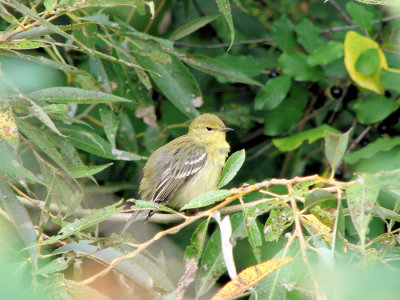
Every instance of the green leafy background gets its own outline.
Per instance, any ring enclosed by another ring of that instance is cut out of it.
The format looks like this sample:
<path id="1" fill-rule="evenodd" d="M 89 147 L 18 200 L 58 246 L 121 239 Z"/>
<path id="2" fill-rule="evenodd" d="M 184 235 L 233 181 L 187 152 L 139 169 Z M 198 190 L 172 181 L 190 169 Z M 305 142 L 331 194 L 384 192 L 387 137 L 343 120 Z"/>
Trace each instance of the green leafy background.
<path id="1" fill-rule="evenodd" d="M 356 299 L 369 299 L 398 297 L 399 290 L 400 112 L 400 47 L 399 42 L 400 10 L 397 1 L 356 1 L 158 0 L 90 0 L 86 1 L 54 0 L 34 1 L 0 0 L 0 238 L 4 246 L 0 250 L 2 293 L 12 299 L 152 299 L 159 296 L 163 299 L 210 299 L 229 279 L 227 268 L 239 271 L 268 259 L 289 256 L 296 259 L 264 279 L 260 278 L 245 297 L 253 299 L 304 299 L 330 297 Z M 234 131 L 227 134 L 233 153 L 221 178 L 219 191 L 201 196 L 188 204 L 187 208 L 209 209 L 225 198 L 255 186 L 219 212 L 231 216 L 225 223 L 212 213 L 180 227 L 171 235 L 156 243 L 155 235 L 183 220 L 179 214 L 157 214 L 150 220 L 158 225 L 134 225 L 129 234 L 117 235 L 129 217 L 130 198 L 136 198 L 144 162 L 155 149 L 186 132 L 191 119 L 203 112 L 216 113 Z M 91 284 L 78 282 L 96 274 L 115 259 L 136 250 L 135 244 L 150 240 L 153 245 L 115 266 L 115 270 Z M 229 234 L 232 245 L 227 248 L 221 244 L 221 235 Z M 262 183 L 261 193 L 255 184 Z"/>

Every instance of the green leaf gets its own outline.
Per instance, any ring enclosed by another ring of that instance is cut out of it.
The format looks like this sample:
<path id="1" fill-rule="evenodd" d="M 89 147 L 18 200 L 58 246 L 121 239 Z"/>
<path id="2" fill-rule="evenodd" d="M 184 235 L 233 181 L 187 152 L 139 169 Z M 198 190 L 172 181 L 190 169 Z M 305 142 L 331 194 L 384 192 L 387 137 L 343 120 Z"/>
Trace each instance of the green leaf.
<path id="1" fill-rule="evenodd" d="M 175 41 L 180 39 L 192 33 L 210 23 L 217 19 L 220 15 L 216 15 L 214 16 L 205 16 L 197 18 L 183 25 L 175 30 L 171 35 L 169 39 Z"/>
<path id="2" fill-rule="evenodd" d="M 49 117 L 44 109 L 33 101 L 29 100 L 28 100 L 31 106 L 30 105 L 29 109 L 32 113 L 35 116 L 44 124 L 54 132 L 59 135 L 62 136 L 63 136 L 60 131 L 59 131 L 50 117 Z"/>
<path id="3" fill-rule="evenodd" d="M 41 184 L 45 186 L 46 185 L 40 178 L 35 175 L 30 171 L 24 167 L 20 161 L 18 156 L 12 152 L 9 146 L 5 143 L 0 141 L 0 173 L 12 177 L 17 181 L 21 181 L 22 178 L 32 182 Z"/>
<path id="4" fill-rule="evenodd" d="M 263 279 L 263 280 L 255 285 L 254 290 L 250 297 L 250 300 L 255 300 L 259 299 L 272 300 L 288 299 L 289 286 L 284 283 L 296 284 L 304 273 L 304 264 L 300 259 L 296 259 L 290 263 L 280 268 L 272 274 Z M 300 246 L 297 239 L 292 243 L 287 244 L 272 258 L 274 259 L 284 257 L 288 257 L 299 258 L 300 254 Z"/>
<path id="5" fill-rule="evenodd" d="M 400 147 L 398 146 L 386 151 L 379 152 L 371 159 L 362 159 L 357 165 L 355 170 L 359 173 L 379 173 L 383 171 L 387 171 L 394 170 L 398 169 L 400 165 Z"/>
<path id="6" fill-rule="evenodd" d="M 96 41 L 98 37 L 98 29 L 96 23 L 91 23 L 93 24 L 87 24 L 83 29 L 75 30 L 73 31 L 74 37 L 89 48 L 95 49 Z M 88 58 L 91 60 L 92 58 L 98 59 L 97 57 L 93 56 L 92 56 Z"/>
<path id="7" fill-rule="evenodd" d="M 243 72 L 230 66 L 229 64 L 225 64 L 218 60 L 210 57 L 201 55 L 193 54 L 190 55 L 178 52 L 176 56 L 190 66 L 201 71 L 212 75 L 216 77 L 220 77 L 229 82 L 235 82 L 253 85 L 261 85 L 259 82 L 251 78 Z"/>
<path id="8" fill-rule="evenodd" d="M 258 212 L 256 208 L 254 207 L 247 209 L 244 205 L 243 208 L 243 217 L 249 243 L 251 247 L 253 254 L 259 264 L 261 261 L 261 252 L 262 240 L 260 231 L 258 227 L 257 220 L 257 216 Z"/>
<path id="9" fill-rule="evenodd" d="M 225 54 L 215 57 L 216 60 L 235 69 L 252 78 L 258 75 L 268 67 L 268 61 L 267 63 L 268 58 L 264 59 L 258 59 L 253 57 L 249 55 L 232 55 L 227 53 L 223 53 Z M 228 81 L 225 77 L 217 76 L 220 81 L 232 82 L 231 78 Z"/>
<path id="10" fill-rule="evenodd" d="M 219 229 L 214 231 L 208 241 L 204 251 L 201 263 L 201 266 L 198 272 L 198 276 L 196 279 L 196 295 L 201 296 L 203 295 L 212 288 L 218 279 L 226 270 L 226 269 L 221 248 L 221 237 Z M 246 232 L 244 227 L 243 218 L 241 213 L 230 215 L 231 219 L 232 229 L 231 243 L 235 243 L 237 239 L 241 239 L 246 237 Z"/>
<path id="11" fill-rule="evenodd" d="M 129 203 L 130 202 L 134 202 L 134 206 L 130 207 L 133 209 L 139 208 L 150 209 L 155 209 L 159 211 L 162 211 L 167 212 L 172 214 L 176 214 L 178 213 L 174 210 L 162 204 L 151 201 L 142 200 L 138 200 L 134 199 L 134 201 L 131 200 L 133 199 L 128 199 Z"/>
<path id="12" fill-rule="evenodd" d="M 285 98 L 291 86 L 291 80 L 289 76 L 285 75 L 281 75 L 274 78 L 269 79 L 264 87 L 260 89 L 254 101 L 254 108 L 257 110 L 271 110 L 277 107 Z"/>
<path id="13" fill-rule="evenodd" d="M 198 83 L 190 71 L 175 57 L 171 55 L 171 63 L 160 63 L 148 57 L 137 57 L 138 61 L 145 67 L 153 71 L 149 74 L 153 80 L 165 95 L 181 112 L 190 117 L 195 117 L 198 113 L 195 107 L 196 102 L 201 101 L 202 103 L 202 95 Z"/>
<path id="14" fill-rule="evenodd" d="M 78 9 L 89 7 L 109 7 L 121 5 L 127 6 L 131 6 L 137 8 L 144 6 L 145 2 L 146 1 L 138 0 L 86 0 L 85 2 L 81 3 L 77 2 L 73 0 L 65 0 L 67 1 L 62 1 L 60 6 L 64 8 L 72 9 L 73 8 L 80 8 Z"/>
<path id="15" fill-rule="evenodd" d="M 0 43 L 0 49 L 7 49 L 22 50 L 35 49 L 43 47 L 47 47 L 49 45 L 36 41 L 25 40 L 19 41 L 14 41 L 14 40 L 10 43 Z"/>
<path id="16" fill-rule="evenodd" d="M 309 54 L 313 53 L 315 49 L 324 46 L 325 43 L 321 36 L 320 29 L 308 18 L 303 18 L 300 23 L 296 25 L 295 30 L 297 34 L 299 43 L 304 47 Z"/>
<path id="17" fill-rule="evenodd" d="M 33 56 L 20 53 L 22 52 L 7 50 L 9 51 L 0 50 L 0 56 L 18 57 L 47 67 L 52 69 L 56 69 L 65 72 L 73 74 L 86 75 L 87 73 L 73 66 L 55 61 L 42 56 Z"/>
<path id="18" fill-rule="evenodd" d="M 356 61 L 355 66 L 356 71 L 361 72 L 365 75 L 367 76 L 372 74 L 376 72 L 380 66 L 381 63 L 380 60 L 379 54 L 377 49 L 372 49 L 372 48 L 364 51 L 360 54 Z"/>
<path id="19" fill-rule="evenodd" d="M 42 25 L 38 25 L 40 26 L 36 26 L 32 27 L 13 36 L 13 39 L 30 39 L 40 37 L 54 33 L 53 32 L 53 31 L 47 27 Z M 81 29 L 87 26 L 95 24 L 92 22 L 83 22 L 81 23 L 75 24 L 61 25 L 57 25 L 56 27 L 63 31 L 69 31 L 74 30 Z"/>
<path id="20" fill-rule="evenodd" d="M 278 107 L 270 111 L 266 111 L 264 118 L 264 134 L 271 136 L 276 136 L 280 134 L 284 133 L 290 130 L 300 119 L 303 114 L 303 112 L 308 100 L 308 90 L 304 88 L 294 87 L 290 93 L 290 96 L 286 98 L 280 103 Z"/>
<path id="21" fill-rule="evenodd" d="M 374 16 L 365 5 L 362 5 L 357 3 L 353 1 L 349 1 L 346 6 L 346 10 L 351 16 L 353 21 L 358 25 L 366 30 L 367 30 L 372 26 L 374 18 Z"/>
<path id="22" fill-rule="evenodd" d="M 28 97 L 34 100 L 39 100 L 51 102 L 62 103 L 73 103 L 86 104 L 99 103 L 122 102 L 131 102 L 131 100 L 105 93 L 96 91 L 82 89 L 78 88 L 64 87 L 55 87 L 41 90 L 34 92 L 28 95 Z"/>
<path id="23" fill-rule="evenodd" d="M 325 190 L 315 189 L 317 190 L 313 190 L 311 194 L 305 199 L 304 207 L 305 209 L 309 209 L 323 202 L 336 199 L 336 197 L 332 194 L 329 192 Z"/>
<path id="24" fill-rule="evenodd" d="M 399 85 L 400 79 L 400 72 L 391 72 L 382 68 L 380 72 L 381 80 L 381 82 L 385 87 L 387 89 L 393 90 L 399 93 L 400 93 L 400 83 Z"/>
<path id="25" fill-rule="evenodd" d="M 100 116 L 104 126 L 104 130 L 106 134 L 108 140 L 111 144 L 114 149 L 116 149 L 116 137 L 119 125 L 120 118 L 107 106 L 106 105 L 102 105 L 99 110 L 100 112 Z"/>
<path id="26" fill-rule="evenodd" d="M 138 152 L 138 142 L 136 138 L 136 132 L 134 128 L 131 120 L 126 109 L 125 111 L 121 111 L 119 121 L 120 119 L 120 125 L 118 137 L 118 140 L 120 147 L 128 150 L 132 152 Z"/>
<path id="27" fill-rule="evenodd" d="M 4 208 L 11 221 L 27 247 L 29 247 L 29 250 L 31 258 L 31 262 L 36 262 L 37 252 L 36 244 L 37 242 L 37 235 L 31 219 L 29 215 L 25 209 L 5 182 L 0 178 L 0 202 Z"/>
<path id="28" fill-rule="evenodd" d="M 207 235 L 207 231 L 210 220 L 208 217 L 207 219 L 200 224 L 193 233 L 190 239 L 190 244 L 186 247 L 184 255 L 184 261 L 186 262 L 192 259 L 193 259 L 197 262 L 199 262 L 202 255 Z"/>
<path id="29" fill-rule="evenodd" d="M 352 222 L 360 238 L 361 244 L 363 246 L 365 245 L 365 241 L 368 230 L 368 225 L 371 219 L 371 211 L 377 200 L 378 195 L 380 187 L 379 186 L 379 181 L 371 174 L 364 174 L 358 178 L 356 182 L 349 186 L 346 192 L 347 198 L 347 202 Z"/>
<path id="30" fill-rule="evenodd" d="M 279 58 L 278 61 L 282 69 L 283 73 L 292 77 L 298 81 L 314 81 L 318 80 L 323 76 L 320 70 L 314 67 L 309 66 L 307 62 L 308 57 L 305 54 L 297 52 L 292 52 L 288 53 L 284 52 Z"/>
<path id="31" fill-rule="evenodd" d="M 216 0 L 217 5 L 220 12 L 221 12 L 225 19 L 228 25 L 230 32 L 231 38 L 230 45 L 228 49 L 228 51 L 229 51 L 233 44 L 235 37 L 235 31 L 233 23 L 231 9 L 230 5 L 229 0 Z"/>
<path id="32" fill-rule="evenodd" d="M 78 129 L 78 127 L 66 126 L 59 126 L 63 133 L 69 136 L 69 141 L 77 148 L 92 154 L 109 159 L 130 161 L 147 159 L 146 157 L 133 153 L 121 150 L 115 149 L 101 137 L 94 133 L 93 133 Z"/>
<path id="33" fill-rule="evenodd" d="M 337 203 L 336 216 L 333 234 L 332 245 L 332 251 L 334 254 L 337 253 L 342 253 L 344 252 L 345 232 L 345 221 L 343 212 L 342 203 L 341 199 L 338 199 Z"/>
<path id="34" fill-rule="evenodd" d="M 100 209 L 95 210 L 92 214 L 86 215 L 80 219 L 75 219 L 75 221 L 66 225 L 66 226 L 62 227 L 58 234 L 52 236 L 48 239 L 41 242 L 40 246 L 53 244 L 65 239 L 70 236 L 80 232 L 83 230 L 91 227 L 106 220 L 115 214 L 123 211 L 125 209 L 120 205 L 122 202 L 122 200 L 118 202 Z"/>
<path id="35" fill-rule="evenodd" d="M 33 272 L 33 275 L 37 276 L 38 275 L 47 275 L 52 273 L 61 272 L 67 269 L 70 263 L 70 259 L 67 257 L 58 257 L 39 269 Z"/>
<path id="36" fill-rule="evenodd" d="M 325 65 L 334 61 L 344 56 L 344 46 L 343 42 L 335 41 L 330 41 L 325 45 L 321 46 L 315 49 L 312 53 L 307 59 L 308 64 L 312 67 L 319 65 Z"/>
<path id="37" fill-rule="evenodd" d="M 332 169 L 332 174 L 334 174 L 337 168 L 340 163 L 347 148 L 348 143 L 352 128 L 345 133 L 341 134 L 342 133 L 335 133 L 327 131 L 325 135 L 325 154 Z"/>
<path id="38" fill-rule="evenodd" d="M 82 178 L 89 177 L 98 173 L 102 171 L 113 164 L 114 163 L 111 163 L 102 165 L 94 166 L 80 166 L 72 168 L 70 168 L 70 172 L 74 178 Z"/>
<path id="39" fill-rule="evenodd" d="M 37 147 L 41 150 L 49 157 L 59 166 L 68 173 L 68 163 L 67 161 L 58 150 L 54 140 L 49 134 L 42 134 L 44 133 L 26 121 L 21 119 L 17 119 L 18 129 Z"/>
<path id="40" fill-rule="evenodd" d="M 296 149 L 302 145 L 306 139 L 309 143 L 312 143 L 318 139 L 325 137 L 325 131 L 337 132 L 337 130 L 327 125 L 321 125 L 321 126 L 311 129 L 305 131 L 288 137 L 281 138 L 277 138 L 272 140 L 273 144 L 281 151 L 292 151 Z"/>
<path id="41" fill-rule="evenodd" d="M 380 152 L 393 150 L 392 149 L 395 147 L 400 145 L 400 137 L 393 137 L 395 138 L 387 137 L 382 137 L 362 148 L 358 150 L 351 153 L 345 155 L 344 160 L 350 164 L 356 164 L 359 160 L 364 159 L 372 158 L 373 157 Z"/>
<path id="42" fill-rule="evenodd" d="M 384 119 L 388 116 L 398 108 L 398 104 L 394 100 L 387 98 L 383 96 L 378 96 L 365 100 L 361 102 L 357 102 L 351 107 L 356 114 L 357 119 L 360 123 L 368 125 L 376 123 Z"/>
<path id="43" fill-rule="evenodd" d="M 213 192 L 204 193 L 197 197 L 193 199 L 188 203 L 181 208 L 181 211 L 186 209 L 197 208 L 207 206 L 224 199 L 229 196 L 235 193 L 235 192 L 228 190 L 221 189 Z"/>
<path id="44" fill-rule="evenodd" d="M 278 208 L 272 209 L 264 227 L 264 236 L 266 241 L 277 241 L 286 228 L 292 225 L 294 220 L 293 216 L 293 212 L 291 208 L 287 206 L 282 206 Z"/>
<path id="45" fill-rule="evenodd" d="M 272 30 L 273 28 L 274 39 L 277 45 L 282 51 L 286 51 L 292 49 L 296 44 L 295 34 L 293 25 L 287 16 L 283 15 L 278 20 L 273 23 Z"/>
<path id="46" fill-rule="evenodd" d="M 219 183 L 217 187 L 220 188 L 224 186 L 230 182 L 236 175 L 242 166 L 245 160 L 245 149 L 241 149 L 243 150 L 237 151 L 230 156 L 226 162 L 223 170 L 222 171 Z"/>

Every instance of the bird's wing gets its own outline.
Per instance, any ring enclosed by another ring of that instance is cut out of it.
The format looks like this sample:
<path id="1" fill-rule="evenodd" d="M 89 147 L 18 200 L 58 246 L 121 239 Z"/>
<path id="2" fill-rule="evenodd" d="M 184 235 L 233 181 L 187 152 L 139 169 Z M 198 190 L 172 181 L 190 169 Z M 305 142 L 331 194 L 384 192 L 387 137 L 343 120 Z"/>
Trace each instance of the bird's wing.
<path id="1" fill-rule="evenodd" d="M 189 149 L 185 147 L 180 148 L 173 153 L 162 174 L 161 179 L 157 185 L 151 200 L 159 203 L 167 201 L 170 199 L 183 183 L 187 181 L 204 167 L 207 159 L 207 153 L 204 147 L 199 146 Z"/>

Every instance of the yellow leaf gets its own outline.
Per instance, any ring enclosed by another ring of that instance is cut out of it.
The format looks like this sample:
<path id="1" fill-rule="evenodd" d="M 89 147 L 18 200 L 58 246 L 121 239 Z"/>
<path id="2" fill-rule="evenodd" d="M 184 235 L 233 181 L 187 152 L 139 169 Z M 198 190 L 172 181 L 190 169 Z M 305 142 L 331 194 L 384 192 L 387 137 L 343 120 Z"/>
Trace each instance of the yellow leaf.
<path id="1" fill-rule="evenodd" d="M 272 259 L 247 268 L 243 270 L 232 280 L 225 285 L 215 294 L 211 300 L 225 300 L 232 299 L 238 296 L 272 273 L 286 264 L 292 261 L 292 257 L 284 257 L 280 258 Z"/>
<path id="2" fill-rule="evenodd" d="M 15 121 L 13 113 L 9 104 L 8 101 L 3 101 L 5 100 L 0 98 L 0 140 L 6 140 L 10 145 L 15 146 L 18 144 L 19 139 L 18 134 L 18 130 Z"/>
<path id="3" fill-rule="evenodd" d="M 324 224 L 313 215 L 311 214 L 306 214 L 308 215 L 303 215 L 304 218 L 307 223 L 308 224 L 318 232 L 327 242 L 331 242 L 332 240 L 332 229 L 327 226 Z"/>
<path id="4" fill-rule="evenodd" d="M 380 76 L 380 70 L 383 68 L 388 69 L 387 61 L 383 52 L 379 46 L 376 42 L 353 31 L 349 31 L 346 35 L 344 43 L 345 55 L 345 65 L 348 72 L 351 78 L 360 86 L 370 90 L 374 91 L 379 94 L 384 94 L 384 87 L 381 83 Z M 365 75 L 361 72 L 356 71 L 355 66 L 357 60 L 362 52 L 369 49 L 375 49 L 378 51 L 380 59 L 380 64 L 377 70 L 373 73 L 369 75 Z"/>

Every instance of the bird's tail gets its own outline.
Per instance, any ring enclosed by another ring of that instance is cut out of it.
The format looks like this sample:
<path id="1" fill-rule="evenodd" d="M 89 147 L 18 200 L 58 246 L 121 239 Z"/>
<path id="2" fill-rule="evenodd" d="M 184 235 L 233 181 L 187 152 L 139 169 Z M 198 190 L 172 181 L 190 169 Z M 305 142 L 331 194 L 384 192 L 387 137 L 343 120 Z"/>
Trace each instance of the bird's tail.
<path id="1" fill-rule="evenodd" d="M 135 222 L 142 221 L 146 221 L 148 216 L 152 211 L 150 210 L 137 210 L 139 211 L 135 211 L 129 219 L 124 227 L 120 233 L 121 235 Z"/>

